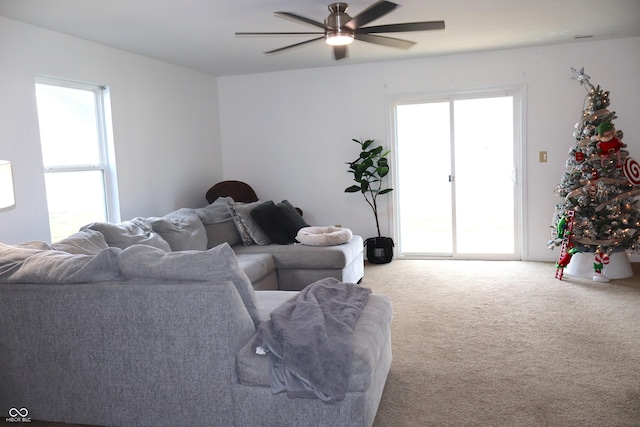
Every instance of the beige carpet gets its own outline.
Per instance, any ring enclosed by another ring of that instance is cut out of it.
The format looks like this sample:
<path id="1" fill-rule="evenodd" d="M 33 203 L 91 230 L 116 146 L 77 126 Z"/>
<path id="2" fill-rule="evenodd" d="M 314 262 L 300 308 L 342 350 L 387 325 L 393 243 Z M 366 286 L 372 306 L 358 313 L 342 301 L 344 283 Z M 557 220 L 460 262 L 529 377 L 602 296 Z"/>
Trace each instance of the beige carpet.
<path id="1" fill-rule="evenodd" d="M 385 265 L 367 265 L 362 285 L 390 296 L 394 305 L 394 320 L 392 326 L 393 360 L 374 427 L 394 426 L 640 426 L 640 269 L 634 264 L 634 278 L 602 283 L 565 276 L 562 281 L 554 279 L 554 264 L 534 262 L 397 260 Z"/>

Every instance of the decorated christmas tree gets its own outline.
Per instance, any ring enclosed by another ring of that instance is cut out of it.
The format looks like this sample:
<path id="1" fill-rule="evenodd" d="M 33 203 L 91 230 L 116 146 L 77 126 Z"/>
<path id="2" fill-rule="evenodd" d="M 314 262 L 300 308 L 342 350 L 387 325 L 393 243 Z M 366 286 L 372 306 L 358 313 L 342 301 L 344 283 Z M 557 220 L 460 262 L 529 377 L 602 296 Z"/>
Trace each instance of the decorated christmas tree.
<path id="1" fill-rule="evenodd" d="M 587 91 L 581 116 L 575 127 L 573 135 L 575 141 L 569 152 L 566 168 L 556 192 L 563 199 L 556 206 L 552 227 L 553 237 L 548 247 L 563 245 L 557 268 L 565 268 L 575 253 L 592 253 L 594 262 L 594 281 L 609 281 L 602 271 L 612 253 L 625 251 L 636 252 L 640 250 L 640 204 L 637 197 L 640 192 L 640 164 L 630 157 L 622 140 L 623 133 L 615 127 L 616 114 L 608 109 L 610 104 L 609 93 L 590 83 L 590 77 L 584 73 L 584 69 L 577 70 L 572 68 L 573 76 Z"/>

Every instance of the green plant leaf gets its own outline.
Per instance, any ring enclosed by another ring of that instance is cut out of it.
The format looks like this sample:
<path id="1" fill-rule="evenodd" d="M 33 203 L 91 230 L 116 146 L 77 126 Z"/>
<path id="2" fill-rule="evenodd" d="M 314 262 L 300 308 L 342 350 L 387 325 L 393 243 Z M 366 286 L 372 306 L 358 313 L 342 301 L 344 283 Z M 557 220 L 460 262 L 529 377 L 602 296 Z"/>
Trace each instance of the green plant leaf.
<path id="1" fill-rule="evenodd" d="M 378 195 L 380 195 L 388 193 L 394 190 L 390 188 L 388 188 L 386 189 L 380 190 L 378 193 Z"/>
<path id="2" fill-rule="evenodd" d="M 375 141 L 373 140 L 368 140 L 363 143 L 362 144 L 362 149 L 365 150 Z"/>
<path id="3" fill-rule="evenodd" d="M 356 185 L 353 185 L 345 189 L 345 192 L 348 193 L 352 193 L 359 192 L 361 191 L 361 187 Z"/>
<path id="4" fill-rule="evenodd" d="M 373 162 L 369 159 L 366 160 L 358 165 L 357 169 L 358 173 L 366 174 L 365 173 L 369 167 L 373 166 Z"/>

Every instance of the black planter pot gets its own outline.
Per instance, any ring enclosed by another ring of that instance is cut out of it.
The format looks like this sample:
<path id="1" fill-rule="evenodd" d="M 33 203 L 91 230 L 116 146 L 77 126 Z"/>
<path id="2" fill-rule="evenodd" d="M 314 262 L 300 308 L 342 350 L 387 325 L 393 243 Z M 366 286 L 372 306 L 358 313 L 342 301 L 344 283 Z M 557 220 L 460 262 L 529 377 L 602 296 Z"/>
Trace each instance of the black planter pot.
<path id="1" fill-rule="evenodd" d="M 379 264 L 390 263 L 393 258 L 393 253 L 394 243 L 392 238 L 386 237 L 373 237 L 365 240 L 364 244 L 367 250 L 367 258 L 370 263 Z"/>

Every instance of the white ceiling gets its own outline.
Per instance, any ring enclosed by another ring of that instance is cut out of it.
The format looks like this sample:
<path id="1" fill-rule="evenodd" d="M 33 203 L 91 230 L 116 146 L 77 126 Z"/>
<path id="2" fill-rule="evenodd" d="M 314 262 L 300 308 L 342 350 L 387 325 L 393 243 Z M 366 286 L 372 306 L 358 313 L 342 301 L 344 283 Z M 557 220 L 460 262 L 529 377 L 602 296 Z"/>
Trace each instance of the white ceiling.
<path id="1" fill-rule="evenodd" d="M 261 52 L 304 41 L 306 37 L 235 37 L 236 31 L 315 31 L 315 28 L 273 16 L 274 11 L 292 12 L 321 22 L 330 14 L 326 7 L 332 0 L 33 0 L 0 0 L 0 16 L 38 26 L 218 76 L 364 63 L 478 51 L 640 36 L 640 0 L 396 0 L 402 7 L 368 25 L 379 25 L 405 22 L 446 20 L 446 30 L 388 35 L 415 41 L 416 45 L 408 50 L 395 49 L 357 41 L 350 46 L 348 59 L 336 62 L 329 47 L 320 41 L 275 55 L 265 55 Z M 353 17 L 376 0 L 351 0 L 348 12 Z"/>

